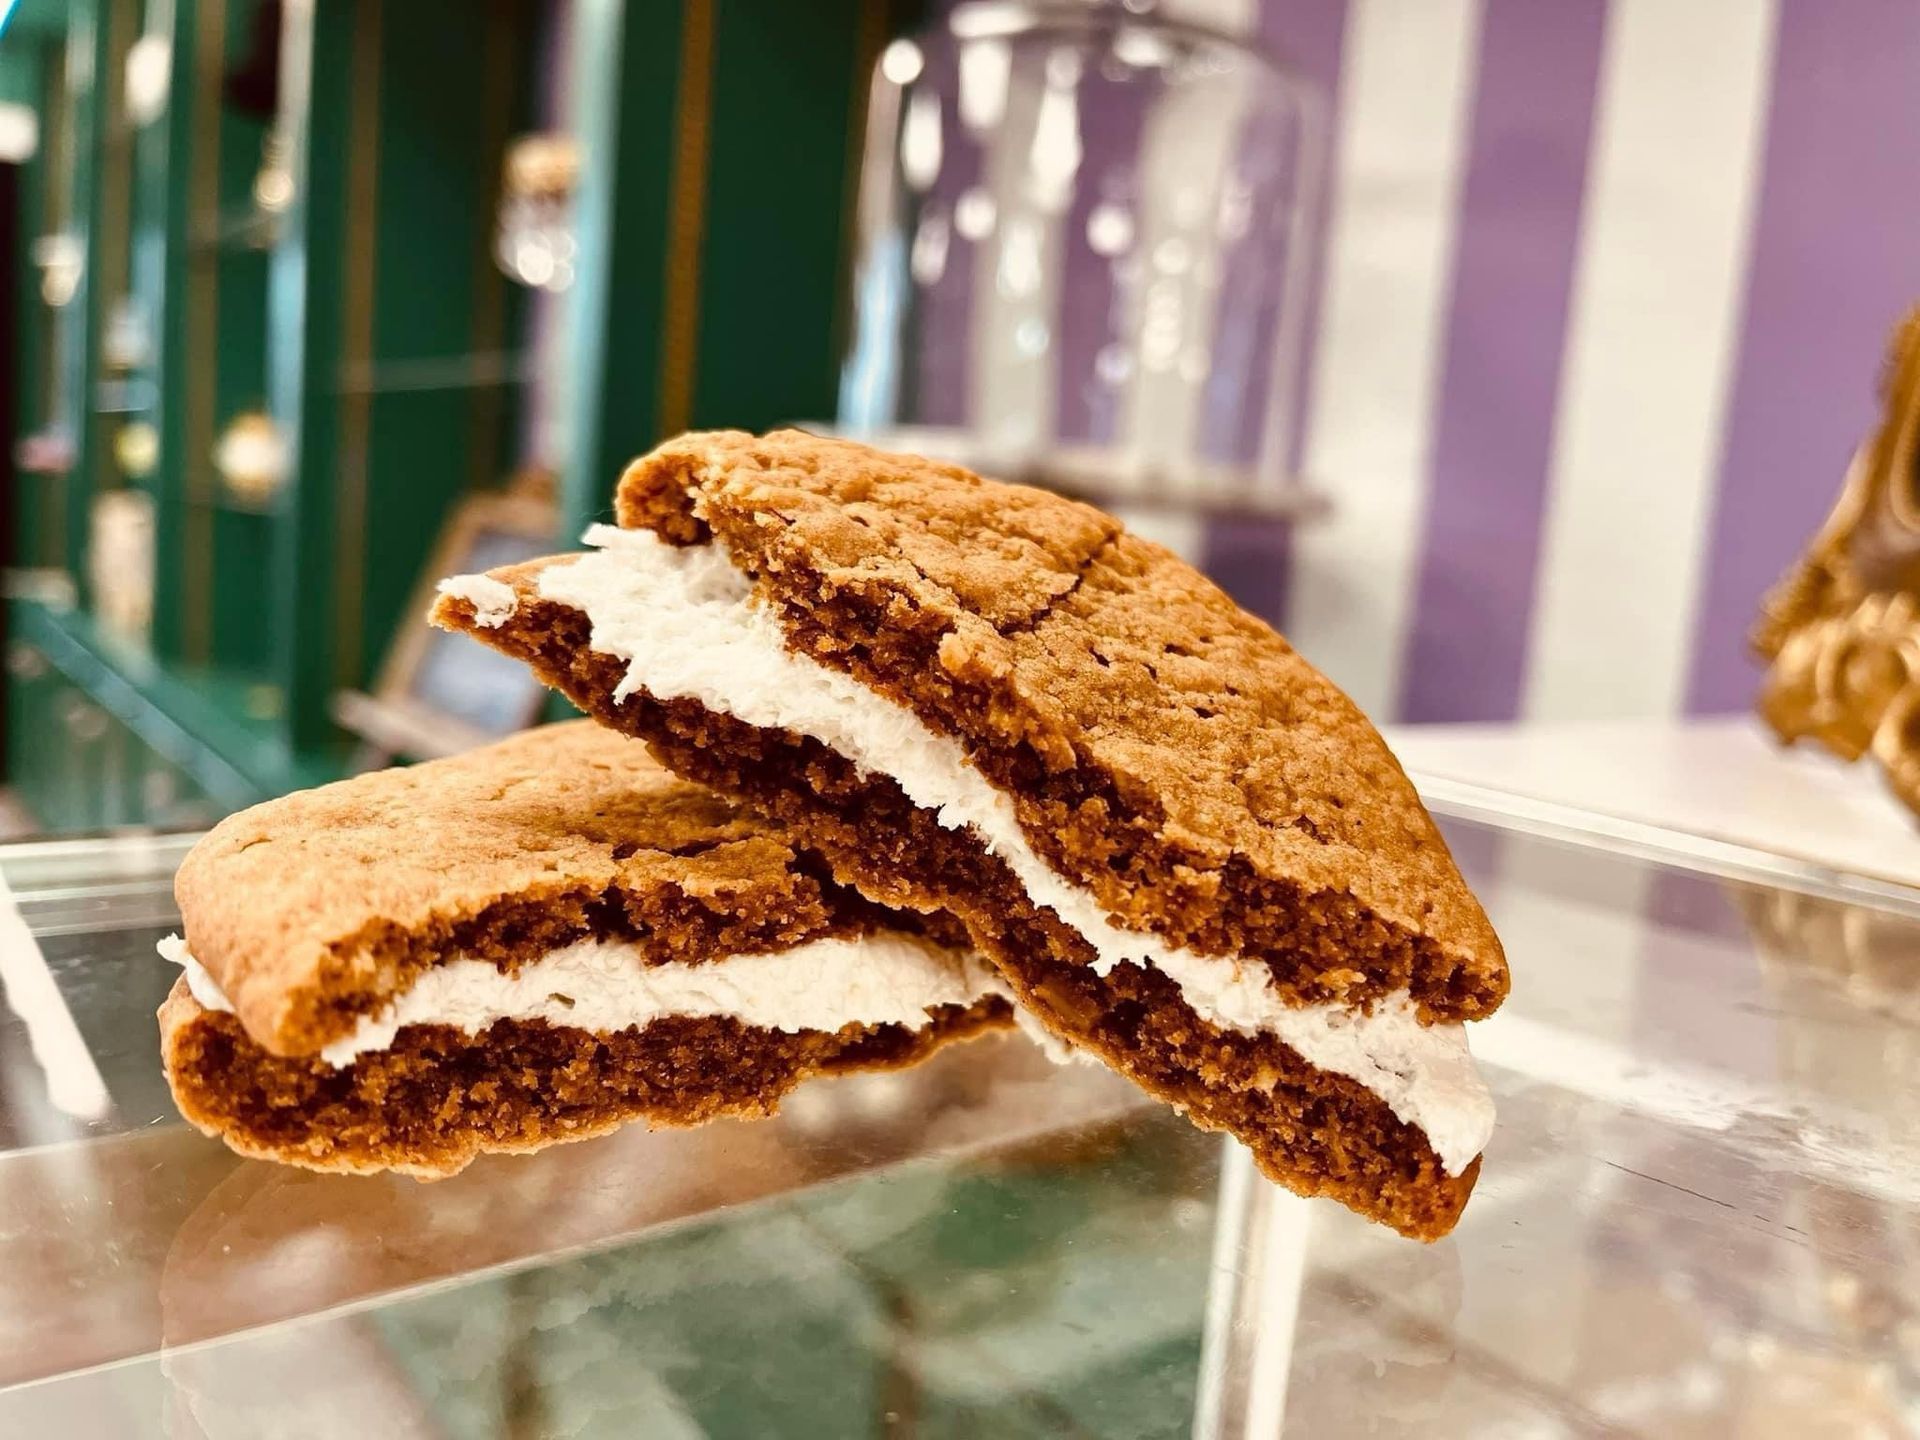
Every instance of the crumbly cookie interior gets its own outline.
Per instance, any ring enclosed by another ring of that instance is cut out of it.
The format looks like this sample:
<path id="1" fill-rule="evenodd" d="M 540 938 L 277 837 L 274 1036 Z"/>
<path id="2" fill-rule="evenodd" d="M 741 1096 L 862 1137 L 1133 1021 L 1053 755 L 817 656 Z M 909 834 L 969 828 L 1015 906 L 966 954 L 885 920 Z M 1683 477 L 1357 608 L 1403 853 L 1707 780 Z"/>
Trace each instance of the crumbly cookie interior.
<path id="1" fill-rule="evenodd" d="M 1204 1127 L 1229 1131 L 1248 1145 L 1264 1172 L 1299 1193 L 1330 1196 L 1413 1237 L 1431 1240 L 1451 1229 L 1478 1175 L 1478 1162 L 1450 1177 L 1426 1138 L 1363 1086 L 1308 1065 L 1277 1038 L 1220 1031 L 1200 1020 L 1163 976 L 1130 964 L 1097 975 L 1084 939 L 1032 904 L 1012 874 L 967 832 L 946 829 L 883 776 L 862 776 L 841 756 L 812 739 L 758 729 L 685 700 L 662 702 L 642 692 L 614 702 L 625 665 L 589 647 L 586 618 L 564 606 L 528 601 L 524 592 L 514 615 L 481 637 L 521 659 L 603 723 L 648 741 L 662 760 L 683 775 L 750 801 L 791 827 L 798 841 L 828 857 L 838 878 L 887 906 L 958 915 L 1033 1013 Z M 442 611 L 458 624 L 461 602 L 450 601 Z"/>
<path id="2" fill-rule="evenodd" d="M 948 1043 L 1007 1026 L 1012 1018 L 1006 1000 L 988 996 L 970 1007 L 942 1006 L 923 1028 L 850 1025 L 835 1033 L 768 1031 L 725 1018 L 670 1017 L 611 1035 L 539 1023 L 499 1022 L 477 1037 L 445 1026 L 408 1026 L 390 1047 L 337 1070 L 312 1057 L 275 1057 L 250 1039 L 232 1014 L 203 1009 L 181 980 L 161 1013 L 166 1071 L 180 1110 L 192 1123 L 243 1153 L 320 1170 L 396 1170 L 429 1176 L 455 1173 L 483 1152 L 522 1151 L 597 1135 L 638 1120 L 659 1127 L 694 1126 L 719 1117 L 769 1115 L 797 1084 L 816 1076 L 909 1066 Z"/>

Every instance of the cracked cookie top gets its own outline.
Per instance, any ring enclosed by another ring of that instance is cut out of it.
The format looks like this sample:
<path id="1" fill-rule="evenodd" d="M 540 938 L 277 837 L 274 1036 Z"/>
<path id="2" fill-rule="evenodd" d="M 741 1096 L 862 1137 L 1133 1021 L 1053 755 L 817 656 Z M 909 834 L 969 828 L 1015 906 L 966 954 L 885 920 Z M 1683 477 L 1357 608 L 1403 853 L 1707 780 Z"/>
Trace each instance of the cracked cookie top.
<path id="1" fill-rule="evenodd" d="M 376 772 L 258 805 L 221 822 L 185 857 L 175 883 L 188 948 L 227 994 L 249 1034 L 275 1054 L 307 1054 L 338 1038 L 426 966 L 462 954 L 492 959 L 506 969 L 589 934 L 634 937 L 647 960 L 694 962 L 739 951 L 779 949 L 837 929 L 867 928 L 874 908 L 812 874 L 777 825 L 659 767 L 641 744 L 586 721 L 536 729 L 456 758 Z"/>
<path id="2" fill-rule="evenodd" d="M 1179 558 L 1089 505 L 924 459 L 788 431 L 757 437 L 737 432 L 689 433 L 633 463 L 617 488 L 618 520 L 683 545 L 718 538 L 776 609 L 791 646 L 907 705 L 925 722 L 960 739 L 974 765 L 1014 798 L 1024 833 L 1054 868 L 1092 890 L 1115 916 L 1206 952 L 1287 953 L 1337 993 L 1348 970 L 1358 999 L 1404 983 L 1430 1017 L 1471 1018 L 1496 1008 L 1508 985 L 1502 947 L 1404 772 L 1360 710 L 1276 633 Z"/>

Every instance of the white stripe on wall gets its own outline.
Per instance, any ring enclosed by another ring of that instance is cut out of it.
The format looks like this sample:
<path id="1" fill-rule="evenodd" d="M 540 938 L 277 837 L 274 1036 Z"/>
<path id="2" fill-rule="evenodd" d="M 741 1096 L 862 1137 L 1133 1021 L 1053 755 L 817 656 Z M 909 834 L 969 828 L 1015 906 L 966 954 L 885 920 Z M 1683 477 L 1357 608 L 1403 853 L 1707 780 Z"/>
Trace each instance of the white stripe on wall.
<path id="1" fill-rule="evenodd" d="M 1529 720 L 1676 714 L 1683 706 L 1694 607 L 1745 289 L 1751 222 L 1762 152 L 1776 14 L 1774 0 L 1617 0 L 1610 6 L 1557 425 L 1523 710 Z"/>
<path id="2" fill-rule="evenodd" d="M 1494 874 L 1476 887 L 1510 956 L 1540 957 L 1554 967 L 1554 1020 L 1564 1020 L 1584 1034 L 1613 1041 L 1628 1042 L 1635 1030 L 1648 938 L 1654 928 L 1646 913 L 1656 871 L 1650 865 L 1618 860 L 1598 861 L 1574 848 L 1503 840 Z"/>
<path id="3" fill-rule="evenodd" d="M 1164 546 L 1189 564 L 1200 565 L 1204 550 L 1206 521 L 1199 513 L 1167 507 L 1123 504 L 1113 504 L 1109 508 L 1130 532 Z"/>
<path id="4" fill-rule="evenodd" d="M 1308 427 L 1307 475 L 1333 497 L 1337 509 L 1328 521 L 1300 530 L 1289 598 L 1289 638 L 1365 709 L 1386 720 L 1396 709 L 1419 558 L 1446 300 L 1451 280 L 1466 132 L 1473 96 L 1480 12 L 1479 0 L 1353 0 L 1345 36 L 1326 276 Z"/>

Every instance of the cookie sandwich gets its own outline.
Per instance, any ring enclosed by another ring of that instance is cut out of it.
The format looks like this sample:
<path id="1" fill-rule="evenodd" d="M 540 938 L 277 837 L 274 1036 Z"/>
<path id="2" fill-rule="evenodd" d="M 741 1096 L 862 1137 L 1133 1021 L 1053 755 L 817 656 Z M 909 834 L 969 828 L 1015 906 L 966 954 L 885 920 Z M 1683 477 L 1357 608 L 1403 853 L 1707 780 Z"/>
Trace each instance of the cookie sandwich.
<path id="1" fill-rule="evenodd" d="M 602 723 L 647 740 L 668 766 L 777 815 L 874 902 L 960 915 L 1033 1018 L 1206 1126 L 1238 1136 L 1269 1176 L 1303 1193 L 1329 1195 L 1410 1235 L 1432 1238 L 1450 1229 L 1473 1186 L 1494 1116 L 1461 1028 L 1499 1006 L 1509 981 L 1500 944 L 1405 775 L 1359 710 L 1276 634 L 1189 566 L 1093 507 L 927 460 L 789 432 L 690 434 L 635 462 L 618 485 L 618 528 L 595 527 L 587 551 L 447 582 L 433 618 L 520 658 Z"/>
<path id="2" fill-rule="evenodd" d="M 887 910 L 839 883 L 779 825 L 662 769 L 634 741 L 584 721 L 534 730 L 458 758 L 370 774 L 270 802 L 224 820 L 188 854 L 175 883 L 185 933 L 160 948 L 184 969 L 159 1014 L 166 1074 L 183 1115 L 239 1152 L 324 1170 L 454 1173 L 482 1152 L 531 1150 L 638 1121 L 668 1127 L 770 1112 L 795 1085 L 815 1075 L 906 1066 L 946 1043 L 1012 1023 L 1005 982 L 974 953 L 951 918 Z"/>

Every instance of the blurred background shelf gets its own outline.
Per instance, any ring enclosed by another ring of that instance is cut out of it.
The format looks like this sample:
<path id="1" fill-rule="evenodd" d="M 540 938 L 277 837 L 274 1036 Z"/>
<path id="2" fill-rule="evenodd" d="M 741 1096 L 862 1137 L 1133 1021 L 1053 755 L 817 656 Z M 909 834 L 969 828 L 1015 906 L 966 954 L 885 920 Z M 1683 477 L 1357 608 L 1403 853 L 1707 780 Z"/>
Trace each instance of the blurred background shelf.
<path id="1" fill-rule="evenodd" d="M 465 390 L 527 385 L 539 379 L 538 360 L 533 356 L 501 352 L 443 357 L 397 358 L 341 371 L 338 391 L 344 395 L 372 395 Z"/>
<path id="2" fill-rule="evenodd" d="M 264 674 L 171 664 L 104 631 L 81 611 L 62 611 L 40 600 L 16 599 L 8 607 L 9 732 L 11 739 L 11 777 L 23 801 L 49 829 L 94 830 L 122 825 L 197 826 L 270 796 L 338 777 L 344 747 L 295 755 L 280 736 L 284 697 Z"/>
<path id="3" fill-rule="evenodd" d="M 919 17 L 919 6 L 834 0 L 804 7 L 557 5 L 535 0 L 330 0 L 321 6 L 269 0 L 24 0 L 4 30 L 0 91 L 37 111 L 41 144 L 19 173 L 21 255 L 12 435 L 36 438 L 19 453 L 5 566 L 65 574 L 75 608 L 18 600 L 7 610 L 16 659 L 5 748 L 8 782 L 49 829 L 190 821 L 340 773 L 351 741 L 333 716 L 336 693 L 373 693 L 414 626 L 425 566 L 470 498 L 504 493 L 529 471 L 553 475 L 544 548 L 557 548 L 607 509 L 613 480 L 629 456 L 689 424 L 767 425 L 833 410 L 850 180 L 877 48 Z M 65 763 L 75 708 L 108 737 Z M 515 138 L 529 135 L 569 163 L 527 169 Z M 780 209 L 779 264 L 768 264 L 764 215 Z M 761 120 L 777 101 L 782 143 L 770 146 Z"/>

